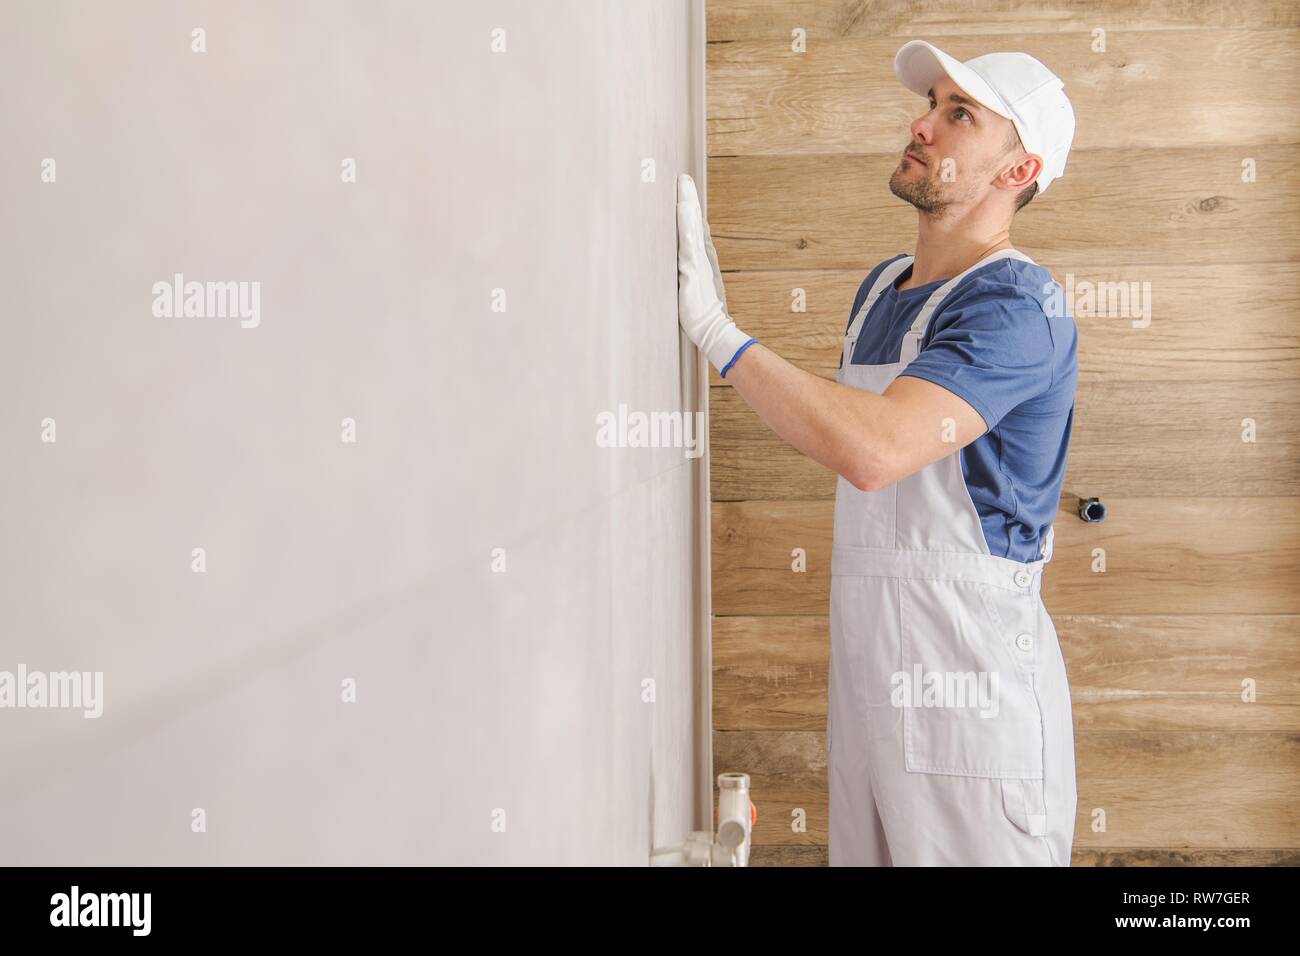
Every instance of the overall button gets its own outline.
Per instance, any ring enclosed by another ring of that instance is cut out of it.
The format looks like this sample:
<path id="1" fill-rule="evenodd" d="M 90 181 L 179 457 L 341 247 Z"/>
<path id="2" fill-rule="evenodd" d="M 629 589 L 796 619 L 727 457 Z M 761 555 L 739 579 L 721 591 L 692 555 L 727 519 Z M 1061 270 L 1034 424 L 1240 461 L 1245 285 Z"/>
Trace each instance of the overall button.
<path id="1" fill-rule="evenodd" d="M 1016 584 L 1021 587 L 1026 587 L 1030 584 L 1032 577 L 1028 571 L 1020 570 L 1015 573 L 1014 578 Z"/>
<path id="2" fill-rule="evenodd" d="M 1016 637 L 1016 646 L 1022 651 L 1028 652 L 1033 647 L 1033 640 L 1032 635 L 1026 633 L 1022 633 Z"/>

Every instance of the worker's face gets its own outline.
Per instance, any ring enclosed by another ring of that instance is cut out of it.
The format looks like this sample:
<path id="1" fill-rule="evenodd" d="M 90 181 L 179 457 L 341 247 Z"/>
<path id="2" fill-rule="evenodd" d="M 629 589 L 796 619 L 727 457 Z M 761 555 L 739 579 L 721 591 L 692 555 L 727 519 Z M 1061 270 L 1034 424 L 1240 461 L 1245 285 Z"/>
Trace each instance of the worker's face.
<path id="1" fill-rule="evenodd" d="M 994 183 L 1002 172 L 1014 166 L 1018 158 L 1025 155 L 1016 139 L 1014 147 L 1007 147 L 1015 131 L 1011 122 L 976 103 L 946 75 L 936 81 L 930 92 L 930 110 L 910 124 L 912 138 L 890 180 L 890 190 L 923 213 L 938 214 L 954 204 L 975 205 L 990 191 L 997 188 Z M 1015 192 L 1006 190 L 1013 202 Z M 916 162 L 911 156 L 919 156 L 921 163 Z"/>

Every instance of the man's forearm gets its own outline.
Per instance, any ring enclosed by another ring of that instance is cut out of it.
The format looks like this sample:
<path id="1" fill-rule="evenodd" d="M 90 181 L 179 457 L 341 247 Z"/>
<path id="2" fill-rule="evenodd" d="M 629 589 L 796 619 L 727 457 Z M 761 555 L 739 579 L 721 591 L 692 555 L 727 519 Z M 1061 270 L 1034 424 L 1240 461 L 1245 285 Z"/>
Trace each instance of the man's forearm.
<path id="1" fill-rule="evenodd" d="M 805 372 L 755 341 L 727 372 L 726 379 L 773 431 L 799 451 L 841 475 L 863 491 L 880 487 L 890 470 L 887 458 L 888 441 L 883 426 L 888 399 L 869 391 L 849 388 Z"/>

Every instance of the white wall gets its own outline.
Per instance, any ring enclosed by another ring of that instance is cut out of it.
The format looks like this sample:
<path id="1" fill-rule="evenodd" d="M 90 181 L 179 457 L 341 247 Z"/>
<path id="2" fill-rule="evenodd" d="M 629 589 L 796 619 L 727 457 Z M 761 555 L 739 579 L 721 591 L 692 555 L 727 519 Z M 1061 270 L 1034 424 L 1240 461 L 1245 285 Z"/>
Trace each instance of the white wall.
<path id="1" fill-rule="evenodd" d="M 702 51 L 689 0 L 155 3 L 7 3 L 1 40 L 0 271 L 7 306 L 0 364 L 2 670 L 104 672 L 104 712 L 0 708 L 0 864 L 543 863 L 645 864 L 652 845 L 680 841 L 694 825 L 707 766 L 695 510 L 701 463 L 675 448 L 599 449 L 595 421 L 600 410 L 679 410 L 694 401 L 697 367 L 676 326 L 674 179 L 701 149 L 689 78 Z M 180 273 L 188 280 L 260 282 L 260 320 L 154 317 L 154 283 Z M 207 53 L 191 52 L 192 28 L 206 28 Z M 491 572 L 491 549 L 505 548 L 506 573 Z M 192 548 L 206 549 L 207 573 L 192 572 Z M 506 29 L 506 53 L 490 52 L 494 27 Z M 356 679 L 357 703 L 340 701 L 343 679 Z M 341 419 L 356 419 L 356 443 L 341 441 Z M 344 158 L 356 158 L 357 182 L 340 181 Z M 191 832 L 192 809 L 206 810 L 207 832 Z M 656 181 L 641 182 L 643 158 L 656 160 Z M 506 313 L 490 310 L 496 287 L 506 289 Z M 40 181 L 44 158 L 55 159 L 56 182 Z M 56 442 L 41 441 L 43 419 L 55 419 Z M 494 809 L 505 810 L 506 832 L 492 832 Z"/>

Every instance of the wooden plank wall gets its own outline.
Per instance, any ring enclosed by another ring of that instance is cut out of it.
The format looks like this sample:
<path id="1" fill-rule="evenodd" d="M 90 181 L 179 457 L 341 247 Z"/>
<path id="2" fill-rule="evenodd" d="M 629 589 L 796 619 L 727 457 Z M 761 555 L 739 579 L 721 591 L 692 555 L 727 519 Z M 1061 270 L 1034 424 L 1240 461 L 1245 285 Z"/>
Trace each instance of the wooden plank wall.
<path id="1" fill-rule="evenodd" d="M 1183 0 L 868 2 L 861 0 L 708 0 L 709 214 L 733 312 L 740 326 L 801 367 L 831 378 L 855 289 L 872 265 L 914 246 L 916 213 L 889 193 L 887 179 L 925 103 L 898 85 L 891 62 L 901 43 L 923 37 L 963 60 L 994 49 L 1030 51 L 1062 75 L 1077 112 L 1077 132 L 1066 175 L 1016 217 L 1012 240 L 1061 281 L 1150 283 L 1151 322 L 1079 314 L 1081 377 L 1068 473 L 1044 595 L 1062 640 L 1074 703 L 1079 793 L 1075 865 L 1300 864 L 1300 262 L 1300 62 L 1300 7 L 1283 0 L 1196 3 Z M 822 865 L 827 861 L 826 706 L 829 572 L 834 476 L 777 439 L 714 372 L 711 398 L 715 769 L 750 772 L 759 813 L 753 864 Z M 1073 515 L 1078 496 L 1099 496 L 1110 510 L 1103 524 L 1084 524 Z M 807 573 L 790 570 L 795 547 L 807 550 Z M 793 289 L 806 290 L 807 312 L 791 311 Z M 806 31 L 807 52 L 791 51 L 795 28 Z M 1243 702 L 1244 681 L 1254 681 L 1256 701 Z M 1254 421 L 1254 441 L 1242 440 L 1245 419 Z"/>

